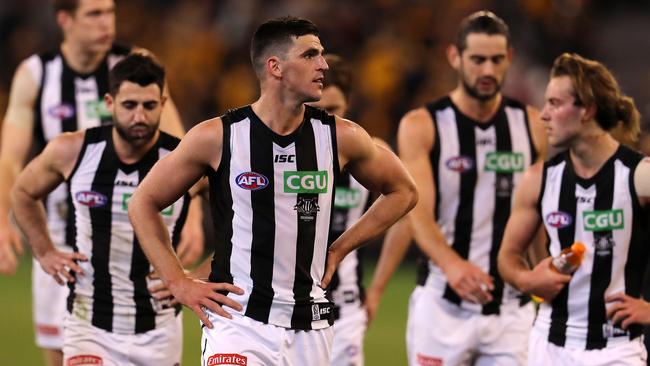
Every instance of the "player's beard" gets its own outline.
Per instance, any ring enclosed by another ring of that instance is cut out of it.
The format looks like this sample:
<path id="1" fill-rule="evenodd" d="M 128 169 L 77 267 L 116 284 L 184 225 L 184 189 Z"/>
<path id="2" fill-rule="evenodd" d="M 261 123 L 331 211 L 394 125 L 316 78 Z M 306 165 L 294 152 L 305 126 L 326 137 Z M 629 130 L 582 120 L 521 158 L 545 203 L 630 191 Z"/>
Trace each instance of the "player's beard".
<path id="1" fill-rule="evenodd" d="M 137 146 L 141 146 L 146 144 L 152 140 L 155 135 L 158 128 L 158 124 L 154 125 L 150 125 L 143 123 L 137 123 L 126 128 L 116 121 L 114 121 L 114 124 L 119 136 L 126 141 L 131 144 Z M 140 132 L 134 132 L 135 128 L 143 128 L 144 131 Z"/>
<path id="2" fill-rule="evenodd" d="M 501 85 L 495 78 L 491 77 L 485 77 L 481 79 L 490 79 L 495 85 L 494 89 L 491 93 L 485 94 L 480 93 L 478 89 L 477 84 L 480 82 L 481 78 L 476 79 L 474 86 L 470 85 L 466 78 L 461 73 L 461 78 L 463 87 L 467 94 L 476 99 L 482 102 L 485 102 L 491 100 L 496 97 L 501 90 L 502 83 Z"/>

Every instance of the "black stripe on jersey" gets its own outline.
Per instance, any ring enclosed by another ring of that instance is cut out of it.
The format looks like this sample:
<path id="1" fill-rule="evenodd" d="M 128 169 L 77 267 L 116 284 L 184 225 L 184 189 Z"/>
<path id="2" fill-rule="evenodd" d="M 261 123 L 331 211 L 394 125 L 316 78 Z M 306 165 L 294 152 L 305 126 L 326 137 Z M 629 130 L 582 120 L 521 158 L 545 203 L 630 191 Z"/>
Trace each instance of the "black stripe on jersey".
<path id="1" fill-rule="evenodd" d="M 251 171 L 265 175 L 269 181 L 268 186 L 263 189 L 251 191 L 252 227 L 251 259 L 251 269 L 250 273 L 253 285 L 245 315 L 267 324 L 275 291 L 272 286 L 273 273 L 275 234 L 274 170 L 273 155 L 273 140 L 268 138 L 268 128 L 259 119 L 251 118 L 250 127 L 250 155 Z"/>
<path id="2" fill-rule="evenodd" d="M 472 159 L 473 164 L 472 168 L 460 174 L 459 206 L 454 226 L 455 227 L 454 236 L 452 247 L 461 258 L 466 259 L 469 257 L 470 246 L 473 223 L 473 213 L 474 191 L 477 180 L 476 153 L 476 146 L 474 124 L 463 115 L 455 110 L 459 147 L 460 148 L 459 155 Z M 457 305 L 461 305 L 461 298 L 447 283 L 443 296 L 447 300 Z"/>
<path id="3" fill-rule="evenodd" d="M 563 347 L 566 340 L 566 332 L 568 316 L 568 291 L 569 287 L 567 284 L 552 301 L 551 322 L 548 341 L 556 345 Z M 558 210 L 568 214 L 575 222 L 576 218 L 576 203 L 575 188 L 576 182 L 574 174 L 571 168 L 567 164 L 563 171 L 559 201 Z M 557 229 L 559 241 L 562 249 L 570 247 L 573 243 L 575 236 L 575 225 L 569 225 L 565 227 Z M 571 160 L 569 156 L 566 156 L 565 161 Z"/>
<path id="4" fill-rule="evenodd" d="M 111 237 L 113 184 L 117 175 L 118 165 L 111 136 L 111 129 L 102 129 L 104 133 L 109 134 L 105 138 L 107 142 L 98 166 L 91 188 L 93 192 L 100 193 L 108 200 L 104 206 L 90 208 L 92 249 L 91 264 L 94 270 L 93 287 L 93 304 L 92 325 L 99 327 L 108 331 L 112 331 L 113 311 L 112 280 L 109 270 Z"/>
<path id="5" fill-rule="evenodd" d="M 70 132 L 78 130 L 77 116 L 80 111 L 77 109 L 75 87 L 75 78 L 76 74 L 68 65 L 64 57 L 61 55 L 62 64 L 61 87 L 61 105 L 65 105 L 70 106 L 74 113 L 63 118 L 61 122 L 61 132 Z"/>
<path id="6" fill-rule="evenodd" d="M 209 167 L 205 173 L 208 177 L 210 194 L 209 195 L 211 211 L 215 233 L 214 253 L 211 265 L 211 272 L 209 278 L 210 282 L 220 282 L 233 283 L 233 279 L 230 264 L 230 260 L 232 253 L 232 242 L 233 230 L 232 225 L 234 214 L 233 205 L 233 201 L 230 189 L 230 167 L 231 153 L 230 149 L 231 129 L 232 120 L 230 114 L 230 112 L 221 117 L 223 134 L 222 139 L 222 155 L 219 166 L 216 172 Z"/>
<path id="7" fill-rule="evenodd" d="M 104 60 L 97 69 L 94 73 L 95 78 L 97 86 L 98 96 L 99 100 L 103 99 L 105 93 L 109 93 L 109 75 L 108 54 Z M 102 125 L 109 124 L 113 123 L 112 116 L 108 115 L 100 115 L 101 120 L 100 123 Z"/>
<path id="8" fill-rule="evenodd" d="M 586 350 L 605 348 L 607 341 L 603 334 L 603 325 L 607 323 L 606 311 L 604 298 L 605 292 L 611 281 L 612 263 L 612 250 L 605 253 L 595 253 L 593 261 L 592 274 L 590 282 L 588 325 Z M 596 196 L 594 202 L 594 210 L 599 211 L 611 210 L 613 205 L 614 185 L 615 174 L 609 175 L 602 175 L 595 181 L 596 189 Z M 593 231 L 594 243 L 596 243 L 600 240 L 608 240 L 613 241 L 612 231 Z M 615 172 L 613 165 L 613 161 L 609 160 L 603 167 L 601 171 L 608 171 Z"/>
<path id="9" fill-rule="evenodd" d="M 482 307 L 482 314 L 487 315 L 496 314 L 500 314 L 500 308 L 503 298 L 504 283 L 498 272 L 497 259 L 499 249 L 507 221 L 511 211 L 511 202 L 513 187 L 513 173 L 502 173 L 496 172 L 495 198 L 495 206 L 492 222 L 492 239 L 489 258 L 489 274 L 494 280 L 494 290 L 492 291 L 493 301 L 487 304 Z M 511 136 L 507 117 L 503 108 L 500 108 L 495 118 L 496 148 L 497 152 L 508 152 L 512 151 L 512 147 Z"/>
<path id="10" fill-rule="evenodd" d="M 439 129 L 435 118 L 436 110 L 436 104 L 428 104 L 426 107 L 431 117 L 434 128 L 434 141 L 432 149 L 430 153 L 430 158 L 435 188 L 435 204 L 434 211 L 436 220 L 439 215 L 439 199 L 440 193 L 438 177 L 441 149 L 439 141 L 440 141 Z"/>
<path id="11" fill-rule="evenodd" d="M 312 220 L 306 220 L 298 212 L 297 220 L 296 264 L 293 290 L 295 302 L 291 323 L 291 329 L 310 329 L 312 316 L 309 304 L 314 300 L 310 295 L 312 289 L 313 281 L 311 274 L 311 269 L 314 250 L 315 230 L 318 212 L 314 212 L 311 216 Z M 300 134 L 296 142 L 296 167 L 298 171 L 318 171 L 314 130 L 308 117 L 304 119 Z M 296 206 L 303 201 L 312 201 L 312 204 L 317 204 L 319 194 L 313 193 L 298 193 L 296 199 Z"/>

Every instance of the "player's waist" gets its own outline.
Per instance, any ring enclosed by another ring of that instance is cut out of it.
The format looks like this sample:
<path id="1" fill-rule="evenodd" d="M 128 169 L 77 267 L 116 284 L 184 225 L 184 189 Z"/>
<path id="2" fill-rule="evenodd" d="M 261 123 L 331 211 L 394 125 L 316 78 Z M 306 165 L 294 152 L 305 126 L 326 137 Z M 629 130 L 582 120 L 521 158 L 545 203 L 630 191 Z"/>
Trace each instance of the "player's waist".
<path id="1" fill-rule="evenodd" d="M 562 347 L 578 349 L 598 349 L 615 346 L 627 343 L 641 335 L 642 329 L 637 326 L 632 328 L 632 330 L 624 330 L 610 322 L 589 325 L 586 323 L 577 324 L 571 321 L 565 322 L 557 327 L 553 326 L 550 319 L 542 314 L 538 314 L 533 327 L 533 331 L 537 332 L 542 336 L 547 338 L 549 342 Z M 593 329 L 591 335 L 589 329 Z"/>

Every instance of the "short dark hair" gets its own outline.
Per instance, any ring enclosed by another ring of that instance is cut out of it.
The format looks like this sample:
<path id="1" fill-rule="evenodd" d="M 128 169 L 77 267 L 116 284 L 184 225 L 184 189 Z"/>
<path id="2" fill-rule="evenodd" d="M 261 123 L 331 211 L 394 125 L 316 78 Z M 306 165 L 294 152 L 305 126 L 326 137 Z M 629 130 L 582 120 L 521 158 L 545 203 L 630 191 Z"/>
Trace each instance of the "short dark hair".
<path id="1" fill-rule="evenodd" d="M 165 77 L 165 70 L 153 57 L 137 53 L 134 53 L 129 55 L 115 65 L 111 70 L 109 76 L 109 92 L 114 97 L 124 81 L 132 82 L 144 87 L 153 83 L 157 84 L 162 92 L 164 87 Z"/>
<path id="2" fill-rule="evenodd" d="M 507 46 L 510 46 L 511 42 L 511 37 L 508 26 L 505 21 L 490 11 L 483 10 L 471 14 L 462 20 L 457 33 L 455 44 L 460 54 L 467 48 L 467 36 L 472 33 L 475 33 L 491 35 L 501 35 L 505 37 L 507 42 Z"/>
<path id="3" fill-rule="evenodd" d="M 79 0 L 50 0 L 51 2 L 52 8 L 55 13 L 59 11 L 64 11 L 70 13 L 74 13 L 77 9 L 79 5 Z"/>
<path id="4" fill-rule="evenodd" d="M 352 73 L 346 61 L 341 57 L 335 54 L 329 54 L 324 56 L 329 68 L 329 69 L 324 72 L 324 87 L 335 86 L 341 90 L 345 98 L 349 100 L 351 89 Z"/>
<path id="5" fill-rule="evenodd" d="M 256 74 L 260 77 L 264 68 L 264 64 L 267 54 L 273 49 L 282 52 L 286 52 L 286 50 L 277 50 L 278 48 L 286 46 L 292 41 L 292 37 L 298 37 L 306 35 L 312 35 L 319 36 L 319 31 L 315 24 L 306 19 L 289 16 L 269 20 L 259 26 L 255 32 L 251 41 L 250 52 L 251 61 Z"/>

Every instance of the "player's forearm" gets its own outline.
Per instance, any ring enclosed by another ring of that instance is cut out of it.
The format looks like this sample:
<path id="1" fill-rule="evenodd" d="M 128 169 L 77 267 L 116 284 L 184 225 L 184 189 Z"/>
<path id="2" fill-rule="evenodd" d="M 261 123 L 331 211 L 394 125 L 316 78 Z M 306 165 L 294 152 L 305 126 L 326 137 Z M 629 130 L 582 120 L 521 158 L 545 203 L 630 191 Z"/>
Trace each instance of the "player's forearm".
<path id="1" fill-rule="evenodd" d="M 39 258 L 49 251 L 55 249 L 47 230 L 47 220 L 45 210 L 42 203 L 39 198 L 31 196 L 19 186 L 15 186 L 11 193 L 11 202 L 15 218 L 18 225 L 27 238 L 28 242 L 32 248 L 35 257 Z"/>
<path id="2" fill-rule="evenodd" d="M 513 250 L 506 247 L 502 247 L 498 254 L 497 263 L 499 272 L 503 280 L 516 288 L 520 291 L 527 292 L 525 277 L 530 271 L 527 264 L 524 254 Z"/>
<path id="3" fill-rule="evenodd" d="M 9 213 L 11 206 L 11 196 L 10 198 L 11 189 L 14 185 L 19 169 L 15 166 L 16 164 L 3 158 L 0 158 L 0 226 L 9 225 Z"/>
<path id="4" fill-rule="evenodd" d="M 382 293 L 389 280 L 403 259 L 407 251 L 412 240 L 412 231 L 408 220 L 402 219 L 392 226 L 387 232 L 385 236 L 377 266 L 373 275 L 372 281 L 369 289 Z"/>
<path id="5" fill-rule="evenodd" d="M 445 237 L 438 226 L 433 217 L 419 213 L 415 211 L 409 216 L 411 225 L 413 229 L 414 237 L 417 245 L 424 254 L 437 265 L 444 270 L 449 266 L 453 266 L 459 261 L 463 260 L 454 249 L 449 246 Z"/>
<path id="6" fill-rule="evenodd" d="M 212 255 L 205 258 L 205 259 L 199 266 L 190 272 L 190 276 L 196 279 L 200 279 L 204 280 L 208 278 L 211 272 Z"/>

